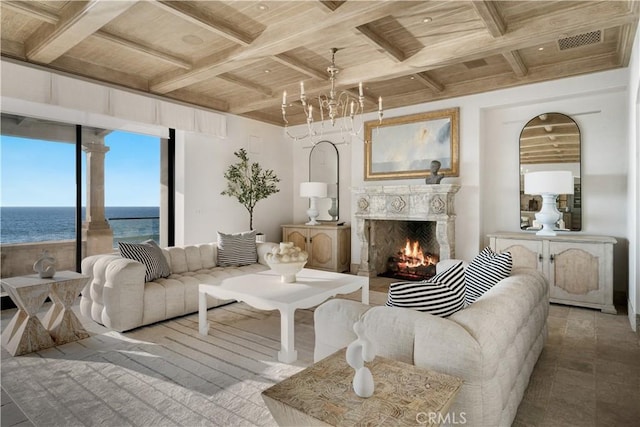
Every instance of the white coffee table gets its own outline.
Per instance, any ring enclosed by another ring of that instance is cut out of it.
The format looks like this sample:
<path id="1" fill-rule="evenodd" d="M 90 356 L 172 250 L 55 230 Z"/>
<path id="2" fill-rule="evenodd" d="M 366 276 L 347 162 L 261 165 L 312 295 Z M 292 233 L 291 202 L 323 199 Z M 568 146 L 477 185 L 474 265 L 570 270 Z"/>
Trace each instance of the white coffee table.
<path id="1" fill-rule="evenodd" d="M 255 308 L 263 310 L 279 310 L 281 317 L 281 350 L 278 354 L 278 358 L 281 362 L 290 363 L 297 360 L 297 352 L 294 348 L 294 316 L 295 310 L 313 307 L 338 294 L 347 294 L 362 288 L 362 303 L 369 305 L 369 278 L 365 277 L 310 269 L 304 269 L 296 275 L 298 280 L 294 283 L 282 283 L 280 275 L 272 270 L 225 279 L 219 285 L 199 284 L 199 334 L 207 336 L 209 327 L 207 320 L 207 294 L 219 299 L 242 301 Z"/>

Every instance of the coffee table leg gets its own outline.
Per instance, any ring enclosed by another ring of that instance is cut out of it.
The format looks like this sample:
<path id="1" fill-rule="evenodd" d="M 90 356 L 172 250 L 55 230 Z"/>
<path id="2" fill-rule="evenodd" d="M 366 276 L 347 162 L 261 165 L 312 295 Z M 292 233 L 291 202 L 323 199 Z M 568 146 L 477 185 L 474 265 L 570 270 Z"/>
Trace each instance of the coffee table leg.
<path id="1" fill-rule="evenodd" d="M 278 360 L 284 363 L 291 363 L 297 360 L 297 352 L 294 348 L 294 344 L 295 332 L 294 327 L 295 309 L 290 309 L 285 311 L 280 310 L 281 322 L 281 350 L 278 354 Z"/>
<path id="2" fill-rule="evenodd" d="M 369 285 L 368 281 L 364 284 L 363 285 L 361 290 L 362 292 L 362 298 L 361 300 L 363 304 L 368 305 L 369 305 Z"/>
<path id="3" fill-rule="evenodd" d="M 207 295 L 204 291 L 199 291 L 199 334 L 204 336 L 208 336 L 209 325 L 207 319 Z"/>

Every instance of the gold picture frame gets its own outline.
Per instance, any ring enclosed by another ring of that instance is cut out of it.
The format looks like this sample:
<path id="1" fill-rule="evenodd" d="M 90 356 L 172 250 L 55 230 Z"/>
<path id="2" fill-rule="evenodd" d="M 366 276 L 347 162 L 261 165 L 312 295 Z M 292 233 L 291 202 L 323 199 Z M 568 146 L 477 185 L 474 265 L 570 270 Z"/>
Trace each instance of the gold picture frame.
<path id="1" fill-rule="evenodd" d="M 385 119 L 381 123 L 377 120 L 365 122 L 365 180 L 383 180 L 413 178 L 425 178 L 430 176 L 430 162 L 436 159 L 442 163 L 438 174 L 446 176 L 459 176 L 459 108 L 452 108 L 435 111 Z"/>

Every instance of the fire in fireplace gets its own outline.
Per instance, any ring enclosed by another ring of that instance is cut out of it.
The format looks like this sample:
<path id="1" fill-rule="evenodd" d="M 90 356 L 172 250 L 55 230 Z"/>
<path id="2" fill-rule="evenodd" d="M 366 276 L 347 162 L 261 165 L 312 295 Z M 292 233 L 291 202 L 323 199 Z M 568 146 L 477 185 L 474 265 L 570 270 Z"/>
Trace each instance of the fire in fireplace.
<path id="1" fill-rule="evenodd" d="M 413 241 L 407 238 L 405 246 L 396 253 L 388 258 L 387 267 L 387 271 L 382 275 L 388 277 L 396 278 L 404 280 L 420 280 L 427 279 L 435 275 L 436 265 L 438 261 L 438 256 L 436 255 L 423 252 L 418 241 Z"/>

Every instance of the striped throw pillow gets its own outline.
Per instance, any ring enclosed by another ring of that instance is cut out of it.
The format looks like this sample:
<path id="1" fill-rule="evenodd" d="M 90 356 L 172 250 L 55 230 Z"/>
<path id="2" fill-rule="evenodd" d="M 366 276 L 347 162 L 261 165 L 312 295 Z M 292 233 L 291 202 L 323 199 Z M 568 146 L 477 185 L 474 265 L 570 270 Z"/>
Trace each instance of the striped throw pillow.
<path id="1" fill-rule="evenodd" d="M 464 273 L 463 261 L 455 264 L 448 269 L 425 281 L 419 282 L 401 282 L 390 284 L 386 306 L 402 307 L 428 313 L 442 317 L 446 317 L 464 308 L 465 304 Z"/>
<path id="2" fill-rule="evenodd" d="M 120 254 L 123 258 L 131 259 L 139 262 L 145 265 L 145 282 L 149 282 L 162 277 L 168 277 L 171 273 L 170 267 L 161 249 L 154 240 L 148 240 L 142 243 L 117 242 Z"/>
<path id="3" fill-rule="evenodd" d="M 512 268 L 512 257 L 509 252 L 499 253 L 494 252 L 490 247 L 485 247 L 474 259 L 469 265 L 465 272 L 466 294 L 466 301 L 468 305 L 474 302 L 492 287 L 500 281 L 510 276 Z"/>
<path id="4" fill-rule="evenodd" d="M 218 232 L 217 242 L 218 250 L 218 254 L 217 258 L 218 266 L 226 267 L 227 266 L 239 266 L 252 264 L 257 262 L 256 230 L 241 233 L 229 234 Z"/>

